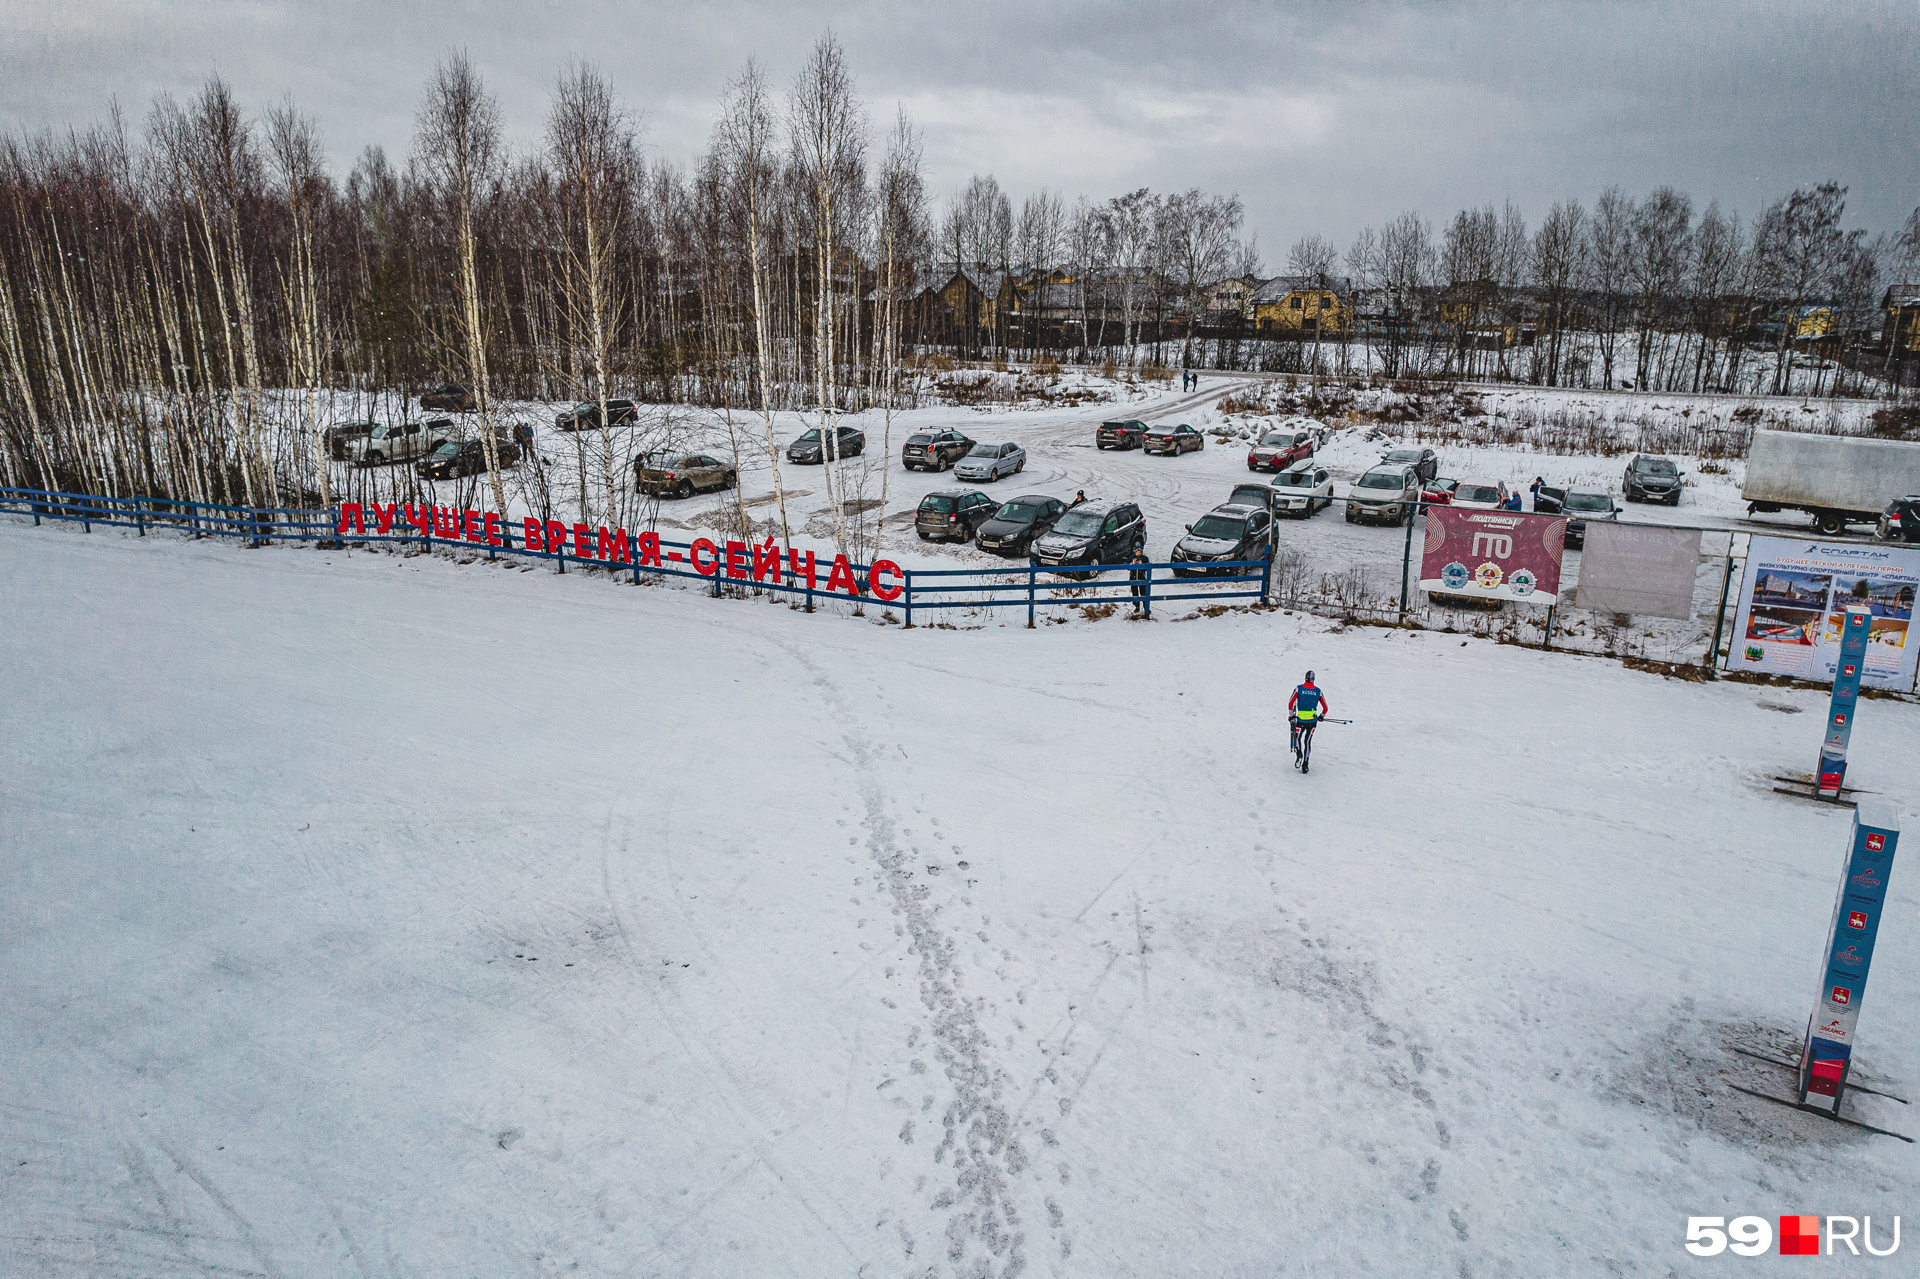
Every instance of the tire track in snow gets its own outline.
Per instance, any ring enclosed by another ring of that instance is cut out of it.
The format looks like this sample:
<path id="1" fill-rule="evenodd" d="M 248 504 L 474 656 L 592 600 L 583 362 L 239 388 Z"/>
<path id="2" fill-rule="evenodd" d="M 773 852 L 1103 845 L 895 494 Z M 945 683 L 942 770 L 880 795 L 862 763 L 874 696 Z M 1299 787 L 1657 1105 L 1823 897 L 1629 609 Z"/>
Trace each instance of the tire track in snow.
<path id="1" fill-rule="evenodd" d="M 807 673 L 841 727 L 863 805 L 868 848 L 919 961 L 920 993 L 935 1051 L 954 1093 L 941 1118 L 945 1133 L 933 1156 L 935 1163 L 952 1167 L 952 1183 L 933 1197 L 930 1208 L 947 1212 L 944 1255 L 954 1274 L 983 1279 L 1012 1279 L 1027 1269 L 1025 1219 L 1012 1194 L 1013 1181 L 1028 1170 L 1031 1161 L 1016 1133 L 1016 1119 L 1001 1098 L 1013 1081 L 992 1056 L 991 1046 L 976 1014 L 985 997 L 966 997 L 955 938 L 939 922 L 931 888 L 912 877 L 913 851 L 901 844 L 886 792 L 875 776 L 875 765 L 889 753 L 869 732 L 840 689 L 799 645 L 780 643 Z M 1057 1232 L 1065 1222 L 1057 1206 L 1049 1203 L 1049 1227 Z M 900 1138 L 911 1145 L 911 1119 Z M 987 1254 L 968 1257 L 973 1245 Z M 912 1241 L 902 1236 L 911 1258 Z"/>

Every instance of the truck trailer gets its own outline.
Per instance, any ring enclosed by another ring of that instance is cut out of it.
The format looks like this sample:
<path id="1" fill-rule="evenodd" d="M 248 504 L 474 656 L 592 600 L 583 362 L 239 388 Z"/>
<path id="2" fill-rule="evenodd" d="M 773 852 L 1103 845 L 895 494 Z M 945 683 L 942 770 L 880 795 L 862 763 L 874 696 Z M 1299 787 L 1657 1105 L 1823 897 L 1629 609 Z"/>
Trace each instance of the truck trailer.
<path id="1" fill-rule="evenodd" d="M 1810 513 L 1819 532 L 1831 536 L 1844 534 L 1850 524 L 1875 523 L 1891 501 L 1920 492 L 1920 444 L 1857 437 L 1756 430 L 1747 461 L 1742 497 L 1749 503 L 1749 514 L 1796 510 Z"/>

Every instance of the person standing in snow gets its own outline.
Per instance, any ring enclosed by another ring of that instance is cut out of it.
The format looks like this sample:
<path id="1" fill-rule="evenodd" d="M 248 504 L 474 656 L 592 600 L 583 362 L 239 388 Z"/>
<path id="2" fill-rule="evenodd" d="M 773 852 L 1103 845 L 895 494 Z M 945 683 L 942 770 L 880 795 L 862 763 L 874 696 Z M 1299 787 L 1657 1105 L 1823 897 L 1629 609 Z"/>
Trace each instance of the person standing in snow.
<path id="1" fill-rule="evenodd" d="M 1143 549 L 1136 549 L 1131 558 L 1129 574 L 1130 584 L 1130 592 L 1134 599 L 1134 610 L 1138 612 L 1143 610 L 1143 603 L 1150 571 L 1147 566 L 1148 562 Z"/>
<path id="2" fill-rule="evenodd" d="M 1329 707 L 1324 694 L 1315 684 L 1314 671 L 1307 671 L 1304 682 L 1295 689 L 1288 703 L 1290 723 L 1290 747 L 1298 755 L 1303 733 L 1310 736 L 1319 719 L 1327 714 Z"/>
<path id="3" fill-rule="evenodd" d="M 1529 487 L 1530 498 L 1533 509 L 1537 511 L 1540 491 L 1544 484 L 1544 477 L 1536 476 Z"/>

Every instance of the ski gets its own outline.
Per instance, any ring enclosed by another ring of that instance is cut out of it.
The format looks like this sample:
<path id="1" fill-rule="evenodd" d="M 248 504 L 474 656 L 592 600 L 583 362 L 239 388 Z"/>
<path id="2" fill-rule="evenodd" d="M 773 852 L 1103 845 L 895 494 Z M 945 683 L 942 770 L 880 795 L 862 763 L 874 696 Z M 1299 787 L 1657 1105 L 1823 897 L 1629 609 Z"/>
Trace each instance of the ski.
<path id="1" fill-rule="evenodd" d="M 1735 1046 L 1731 1046 L 1735 1052 L 1794 1071 L 1797 1077 L 1799 1066 L 1797 1062 L 1772 1057 Z M 1910 1104 L 1908 1100 L 1849 1080 L 1846 1086 L 1849 1091 L 1858 1091 L 1892 1100 L 1904 1105 Z"/>
<path id="2" fill-rule="evenodd" d="M 1751 1089 L 1735 1084 L 1728 1084 L 1736 1091 L 1807 1113 L 1814 1114 L 1833 1121 L 1891 1137 L 1913 1144 L 1914 1139 L 1894 1131 L 1837 1115 L 1817 1107 Z"/>
<path id="3" fill-rule="evenodd" d="M 1855 801 L 1851 800 L 1826 797 L 1808 791 L 1779 786 L 1775 786 L 1771 789 L 1776 793 L 1830 805 L 1852 808 L 1857 806 Z"/>

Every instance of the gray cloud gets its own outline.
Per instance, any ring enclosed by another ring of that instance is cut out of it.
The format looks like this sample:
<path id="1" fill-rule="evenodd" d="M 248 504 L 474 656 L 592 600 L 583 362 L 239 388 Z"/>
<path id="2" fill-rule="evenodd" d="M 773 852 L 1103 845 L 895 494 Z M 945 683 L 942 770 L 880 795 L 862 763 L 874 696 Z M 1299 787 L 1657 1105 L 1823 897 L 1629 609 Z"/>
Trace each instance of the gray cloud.
<path id="1" fill-rule="evenodd" d="M 1343 243 L 1358 227 L 1415 207 L 1437 222 L 1464 205 L 1514 198 L 1534 221 L 1554 198 L 1591 198 L 1610 182 L 1638 192 L 1666 182 L 1750 214 L 1793 186 L 1834 177 L 1850 187 L 1850 221 L 1891 231 L 1920 200 L 1920 132 L 1912 124 L 1920 89 L 1920 12 L 1910 3 L 1798 4 L 1247 5 L 1208 11 L 1186 4 L 840 5 L 588 3 L 241 3 L 236 0 L 103 0 L 79 4 L 16 0 L 0 18 L 0 126 L 16 131 L 94 122 L 114 96 L 137 124 L 155 92 L 189 93 L 216 69 L 256 108 L 290 95 L 319 120 L 341 171 L 370 142 L 405 156 L 420 87 L 433 62 L 456 44 L 468 48 L 498 94 L 516 145 L 536 144 L 548 86 L 571 58 L 597 62 L 644 118 L 655 154 L 689 162 L 705 143 L 719 91 L 750 54 L 784 82 L 828 24 L 841 39 L 877 123 L 903 103 L 926 133 L 929 188 L 939 195 L 988 170 L 1016 195 L 1040 186 L 1101 197 L 1140 186 L 1240 191 L 1272 261 L 1296 235 L 1317 230 Z"/>

